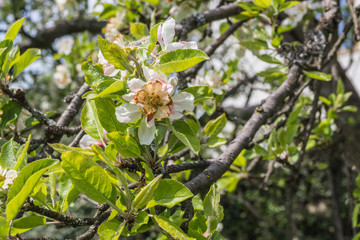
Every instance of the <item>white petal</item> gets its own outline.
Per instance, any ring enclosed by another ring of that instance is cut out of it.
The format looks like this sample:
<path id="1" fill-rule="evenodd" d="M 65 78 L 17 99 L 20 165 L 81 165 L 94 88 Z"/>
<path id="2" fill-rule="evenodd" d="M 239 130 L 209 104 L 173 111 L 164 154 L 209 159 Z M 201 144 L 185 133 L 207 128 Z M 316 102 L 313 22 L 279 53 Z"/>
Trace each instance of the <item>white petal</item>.
<path id="1" fill-rule="evenodd" d="M 138 135 L 140 142 L 140 144 L 145 145 L 150 145 L 154 139 L 156 131 L 156 129 L 155 124 L 153 124 L 149 127 L 147 126 L 146 121 L 144 118 L 142 121 L 141 119 L 140 125 L 138 131 Z"/>
<path id="2" fill-rule="evenodd" d="M 104 57 L 101 51 L 101 49 L 98 54 L 98 59 L 99 63 L 103 65 L 108 63 L 108 62 Z"/>
<path id="3" fill-rule="evenodd" d="M 175 20 L 172 18 L 163 23 L 162 28 L 162 38 L 164 42 L 165 47 L 173 41 L 175 34 Z"/>
<path id="4" fill-rule="evenodd" d="M 156 72 L 156 71 L 145 66 L 143 66 L 143 72 L 145 77 L 148 82 L 153 81 L 154 81 L 158 80 L 164 83 L 168 82 L 167 81 L 167 78 L 165 74 L 161 72 Z"/>
<path id="5" fill-rule="evenodd" d="M 97 144 L 98 142 L 98 141 L 90 136 L 91 135 L 85 134 L 87 135 L 84 135 L 81 139 L 79 143 L 79 147 L 84 149 L 89 147 L 89 146 L 93 144 Z"/>
<path id="6" fill-rule="evenodd" d="M 185 42 L 183 41 L 181 42 L 177 42 L 171 43 L 167 45 L 166 46 L 166 52 L 169 52 L 174 51 L 178 49 L 198 49 L 197 44 L 197 43 L 193 41 L 189 42 Z"/>
<path id="7" fill-rule="evenodd" d="M 169 116 L 170 121 L 171 119 L 171 121 L 174 120 L 179 119 L 183 116 L 180 112 L 176 112 L 172 114 Z"/>
<path id="8" fill-rule="evenodd" d="M 131 92 L 134 93 L 135 93 L 141 90 L 142 88 L 146 83 L 140 79 L 136 78 L 134 78 L 128 81 L 128 86 Z"/>
<path id="9" fill-rule="evenodd" d="M 10 170 L 6 172 L 5 178 L 11 178 L 12 179 L 17 177 L 17 171 L 13 170 Z"/>
<path id="10" fill-rule="evenodd" d="M 163 50 L 164 46 L 164 43 L 162 35 L 162 24 L 158 27 L 157 38 L 157 39 L 160 44 Z"/>
<path id="11" fill-rule="evenodd" d="M 168 82 L 172 87 L 167 90 L 170 95 L 171 95 L 175 92 L 177 84 L 178 84 L 178 79 L 175 77 L 173 77 L 169 79 Z"/>
<path id="12" fill-rule="evenodd" d="M 115 68 L 114 65 L 107 63 L 105 64 L 103 64 L 103 71 L 105 76 L 109 76 L 112 77 L 116 75 L 120 70 Z"/>
<path id="13" fill-rule="evenodd" d="M 126 101 L 130 102 L 130 103 L 134 104 L 134 99 L 135 93 L 128 93 L 130 94 L 126 94 L 121 97 Z"/>
<path id="14" fill-rule="evenodd" d="M 129 104 L 125 104 L 120 106 L 115 109 L 115 113 L 118 121 L 121 122 L 132 122 L 136 120 L 140 117 L 140 108 L 135 105 Z"/>
<path id="15" fill-rule="evenodd" d="M 192 111 L 194 107 L 194 97 L 192 94 L 185 92 L 180 92 L 182 93 L 175 94 L 172 98 L 176 112 L 182 112 L 185 110 Z"/>

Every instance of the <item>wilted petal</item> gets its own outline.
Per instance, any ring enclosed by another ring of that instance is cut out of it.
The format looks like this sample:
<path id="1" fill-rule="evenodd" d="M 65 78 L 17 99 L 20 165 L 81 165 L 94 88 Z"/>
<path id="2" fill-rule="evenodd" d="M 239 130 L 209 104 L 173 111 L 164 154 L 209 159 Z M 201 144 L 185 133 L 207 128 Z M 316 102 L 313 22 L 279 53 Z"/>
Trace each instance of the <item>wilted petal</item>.
<path id="1" fill-rule="evenodd" d="M 98 141 L 90 136 L 90 135 L 87 134 L 83 136 L 79 142 L 79 146 L 80 148 L 84 148 L 84 149 L 89 147 L 89 146 L 93 144 L 97 144 L 98 142 Z"/>
<path id="2" fill-rule="evenodd" d="M 156 129 L 155 124 L 153 124 L 149 127 L 147 126 L 146 121 L 144 118 L 142 121 L 141 119 L 140 125 L 138 131 L 138 135 L 140 142 L 140 144 L 145 145 L 150 145 L 154 139 L 156 131 Z"/>
<path id="3" fill-rule="evenodd" d="M 136 78 L 134 78 L 128 81 L 128 86 L 131 92 L 134 93 L 135 93 L 141 90 L 142 88 L 146 83 L 140 79 Z"/>
<path id="4" fill-rule="evenodd" d="M 175 20 L 172 18 L 163 23 L 162 28 L 162 38 L 164 42 L 165 47 L 173 41 L 175 34 Z"/>
<path id="5" fill-rule="evenodd" d="M 136 120 L 140 117 L 140 108 L 135 105 L 129 104 L 125 104 L 120 106 L 115 109 L 115 113 L 118 121 L 121 122 L 132 122 Z"/>
<path id="6" fill-rule="evenodd" d="M 182 93 L 175 94 L 172 98 L 176 112 L 182 112 L 185 110 L 192 111 L 194 107 L 194 97 L 192 94 L 185 92 L 180 92 Z"/>
<path id="7" fill-rule="evenodd" d="M 170 95 L 171 95 L 175 92 L 177 84 L 178 84 L 178 79 L 175 77 L 173 77 L 168 80 L 169 85 L 170 85 L 172 86 L 167 89 L 167 90 Z"/>

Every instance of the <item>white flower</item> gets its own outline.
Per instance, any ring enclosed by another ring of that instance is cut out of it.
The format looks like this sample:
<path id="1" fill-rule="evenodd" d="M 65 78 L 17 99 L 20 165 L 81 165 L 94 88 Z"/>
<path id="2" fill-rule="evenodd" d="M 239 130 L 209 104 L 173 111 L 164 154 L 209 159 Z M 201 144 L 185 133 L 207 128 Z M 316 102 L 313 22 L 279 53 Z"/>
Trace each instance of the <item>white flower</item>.
<path id="1" fill-rule="evenodd" d="M 66 65 L 61 64 L 56 67 L 56 71 L 54 74 L 54 80 L 57 87 L 61 89 L 65 88 L 70 82 L 71 80 L 70 76 L 70 72 Z"/>
<path id="2" fill-rule="evenodd" d="M 59 54 L 63 54 L 68 55 L 70 54 L 74 45 L 74 39 L 71 37 L 65 37 L 57 41 L 56 46 L 56 48 Z"/>
<path id="3" fill-rule="evenodd" d="M 129 102 L 116 108 L 116 116 L 119 122 L 132 122 L 136 120 L 140 117 L 144 116 L 140 123 L 138 134 L 141 144 L 150 145 L 154 138 L 156 129 L 154 124 L 156 119 L 163 119 L 168 118 L 172 120 L 180 118 L 182 115 L 181 113 L 186 110 L 192 111 L 194 107 L 194 97 L 192 94 L 185 92 L 174 94 L 177 82 L 176 78 L 167 79 L 166 75 L 160 72 L 160 73 L 146 67 L 143 67 L 143 71 L 147 82 L 134 78 L 128 81 L 128 86 L 131 93 L 123 95 L 123 99 Z"/>
<path id="4" fill-rule="evenodd" d="M 66 5 L 67 1 L 68 0 L 55 0 L 55 1 L 57 5 L 58 9 L 60 12 L 64 10 L 64 6 Z"/>
<path id="5" fill-rule="evenodd" d="M 161 46 L 163 51 L 168 52 L 174 51 L 177 49 L 198 49 L 197 44 L 197 43 L 193 41 L 189 42 L 182 41 L 180 42 L 176 42 L 172 43 L 173 40 L 175 36 L 175 21 L 172 17 L 171 19 L 167 20 L 162 24 L 159 26 L 158 31 L 157 39 Z"/>
<path id="6" fill-rule="evenodd" d="M 8 189 L 9 187 L 9 185 L 13 184 L 14 179 L 16 178 L 18 174 L 17 173 L 15 170 L 7 170 L 0 167 L 0 172 L 1 178 L 5 178 L 2 187 L 4 189 Z"/>

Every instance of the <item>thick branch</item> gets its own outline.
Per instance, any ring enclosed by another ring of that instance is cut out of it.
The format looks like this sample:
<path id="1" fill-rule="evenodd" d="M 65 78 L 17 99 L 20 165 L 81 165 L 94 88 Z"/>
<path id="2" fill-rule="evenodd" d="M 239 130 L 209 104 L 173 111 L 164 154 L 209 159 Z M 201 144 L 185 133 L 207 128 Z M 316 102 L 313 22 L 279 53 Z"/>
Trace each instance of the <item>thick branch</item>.
<path id="1" fill-rule="evenodd" d="M 264 124 L 265 124 L 267 119 L 273 114 L 275 110 L 293 90 L 296 84 L 302 69 L 297 65 L 295 65 L 290 68 L 287 78 L 279 88 L 269 96 L 263 104 L 252 116 L 247 122 L 240 133 L 238 135 L 230 144 L 227 150 L 216 159 L 213 164 L 212 164 L 200 174 L 185 184 L 194 194 L 198 193 L 203 188 L 210 185 L 224 174 L 241 151 L 250 143 L 258 129 Z"/>
<path id="2" fill-rule="evenodd" d="M 49 28 L 44 29 L 38 32 L 36 36 L 20 45 L 21 52 L 23 52 L 29 48 L 50 48 L 54 40 L 59 37 L 75 33 L 81 32 L 88 31 L 92 33 L 100 33 L 102 28 L 106 26 L 106 21 L 102 21 L 100 22 L 94 19 L 89 20 L 83 19 L 73 19 L 75 20 L 66 21 L 58 23 L 54 26 Z"/>

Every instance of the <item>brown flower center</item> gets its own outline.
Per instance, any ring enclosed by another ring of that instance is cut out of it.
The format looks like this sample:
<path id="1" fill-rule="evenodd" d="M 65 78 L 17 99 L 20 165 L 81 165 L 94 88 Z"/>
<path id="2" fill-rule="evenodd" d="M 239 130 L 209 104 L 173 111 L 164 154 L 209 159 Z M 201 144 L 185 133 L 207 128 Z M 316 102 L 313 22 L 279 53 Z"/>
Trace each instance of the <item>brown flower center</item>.
<path id="1" fill-rule="evenodd" d="M 148 123 L 155 117 L 155 119 L 160 119 L 167 118 L 170 114 L 173 103 L 171 98 L 167 91 L 162 91 L 162 83 L 159 81 L 152 81 L 143 86 L 141 90 L 136 93 L 134 97 L 134 102 L 141 107 L 147 118 Z"/>

